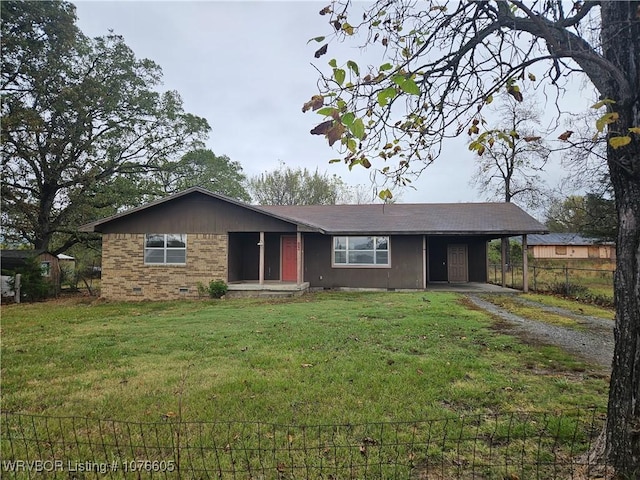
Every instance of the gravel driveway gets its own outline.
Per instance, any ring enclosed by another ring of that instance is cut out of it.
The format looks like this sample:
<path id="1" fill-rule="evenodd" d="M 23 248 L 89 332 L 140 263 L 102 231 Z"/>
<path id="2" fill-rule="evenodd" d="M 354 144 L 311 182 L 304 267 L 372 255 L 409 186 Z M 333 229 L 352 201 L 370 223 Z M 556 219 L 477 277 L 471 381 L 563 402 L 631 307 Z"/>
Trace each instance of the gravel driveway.
<path id="1" fill-rule="evenodd" d="M 585 330 L 580 331 L 529 319 L 516 315 L 473 294 L 466 295 L 472 304 L 503 320 L 509 324 L 514 334 L 534 338 L 541 343 L 557 346 L 589 362 L 610 370 L 612 361 L 614 344 L 613 331 L 614 321 L 578 314 L 561 308 L 548 306 L 540 303 L 514 296 L 516 300 L 524 304 L 571 318 L 578 321 Z"/>

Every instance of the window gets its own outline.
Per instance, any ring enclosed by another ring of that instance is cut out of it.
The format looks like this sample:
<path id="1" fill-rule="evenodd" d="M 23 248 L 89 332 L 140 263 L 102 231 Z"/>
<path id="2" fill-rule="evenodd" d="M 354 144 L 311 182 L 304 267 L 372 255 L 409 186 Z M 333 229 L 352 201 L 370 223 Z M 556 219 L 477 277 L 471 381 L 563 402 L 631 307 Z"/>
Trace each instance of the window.
<path id="1" fill-rule="evenodd" d="M 567 246 L 565 245 L 556 245 L 555 247 L 555 251 L 556 255 L 567 255 Z"/>
<path id="2" fill-rule="evenodd" d="M 389 237 L 383 236 L 334 236 L 333 257 L 335 266 L 389 266 Z"/>
<path id="3" fill-rule="evenodd" d="M 48 261 L 42 261 L 40 265 L 41 271 L 42 276 L 49 277 L 51 276 L 51 263 Z"/>
<path id="4" fill-rule="evenodd" d="M 186 264 L 186 234 L 145 234 L 144 260 L 145 264 Z"/>

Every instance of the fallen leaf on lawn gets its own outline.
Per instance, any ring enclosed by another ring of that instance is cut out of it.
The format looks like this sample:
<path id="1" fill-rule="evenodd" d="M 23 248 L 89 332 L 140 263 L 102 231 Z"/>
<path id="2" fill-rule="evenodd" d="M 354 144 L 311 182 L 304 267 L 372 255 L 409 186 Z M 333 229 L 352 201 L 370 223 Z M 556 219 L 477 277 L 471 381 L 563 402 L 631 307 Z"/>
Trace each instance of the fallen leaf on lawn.
<path id="1" fill-rule="evenodd" d="M 421 375 L 425 374 L 424 373 L 421 369 L 417 369 L 417 373 Z"/>
<path id="2" fill-rule="evenodd" d="M 304 368 L 308 368 L 313 367 L 313 364 L 305 363 L 300 365 L 302 366 L 300 367 Z"/>

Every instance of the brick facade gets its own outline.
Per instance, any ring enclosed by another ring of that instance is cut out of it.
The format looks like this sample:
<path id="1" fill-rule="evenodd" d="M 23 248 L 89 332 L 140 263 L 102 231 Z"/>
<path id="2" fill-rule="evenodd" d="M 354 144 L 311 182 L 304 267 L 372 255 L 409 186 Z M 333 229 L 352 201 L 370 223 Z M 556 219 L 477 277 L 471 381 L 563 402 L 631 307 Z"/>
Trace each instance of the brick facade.
<path id="1" fill-rule="evenodd" d="M 228 280 L 228 236 L 217 234 L 187 234 L 186 265 L 144 265 L 144 234 L 111 233 L 103 235 L 101 297 L 114 300 L 163 300 L 198 297 L 198 282 L 208 285 L 211 280 Z"/>

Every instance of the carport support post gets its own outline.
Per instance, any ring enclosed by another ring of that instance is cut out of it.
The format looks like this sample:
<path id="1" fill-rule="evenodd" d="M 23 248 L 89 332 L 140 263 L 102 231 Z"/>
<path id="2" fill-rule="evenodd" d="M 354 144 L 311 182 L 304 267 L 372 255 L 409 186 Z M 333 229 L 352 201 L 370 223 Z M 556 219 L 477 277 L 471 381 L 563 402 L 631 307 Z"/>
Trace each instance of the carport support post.
<path id="1" fill-rule="evenodd" d="M 259 283 L 260 285 L 264 284 L 264 277 L 265 255 L 265 239 L 264 232 L 261 231 L 259 234 L 259 244 L 258 242 L 259 248 Z"/>
<path id="2" fill-rule="evenodd" d="M 303 283 L 303 279 L 302 256 L 302 236 L 301 232 L 297 232 L 296 245 L 296 251 L 297 255 L 296 259 L 297 273 L 297 284 L 299 285 Z"/>
<path id="3" fill-rule="evenodd" d="M 523 263 L 523 293 L 527 293 L 529 288 L 528 281 L 528 266 L 527 243 L 527 235 L 523 233 L 522 238 L 522 251 L 523 259 L 522 257 Z"/>
<path id="4" fill-rule="evenodd" d="M 501 241 L 501 285 L 503 288 L 506 287 L 506 254 L 507 244 L 508 242 L 506 238 L 502 238 Z"/>

